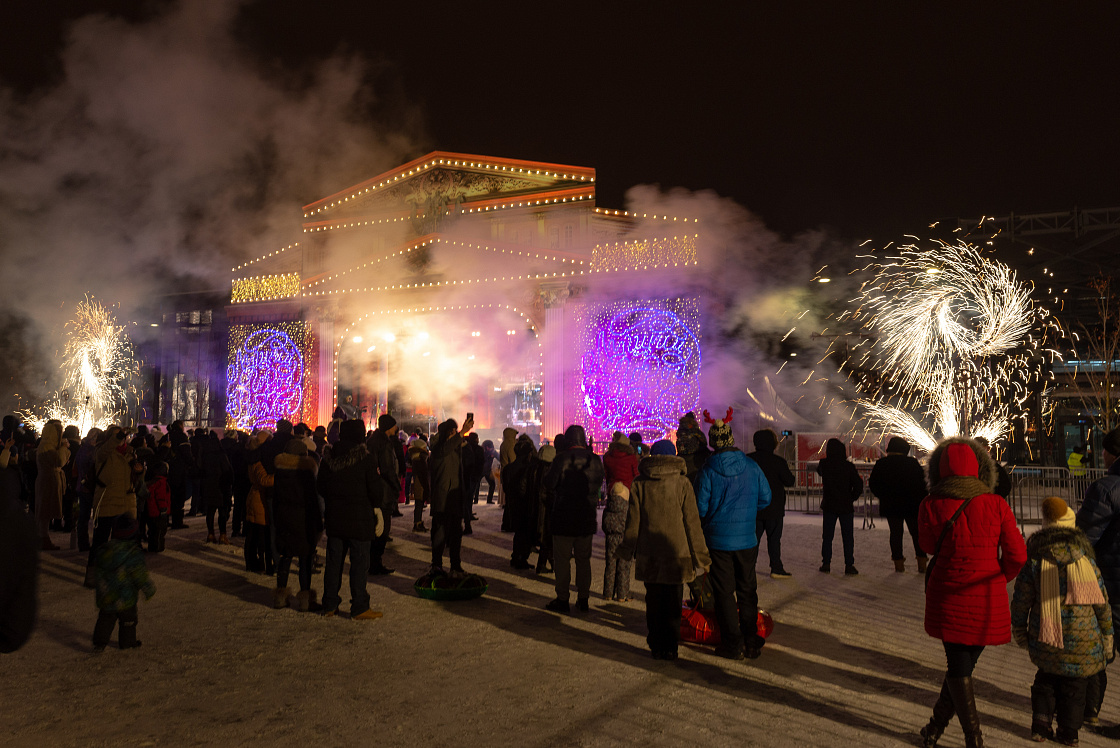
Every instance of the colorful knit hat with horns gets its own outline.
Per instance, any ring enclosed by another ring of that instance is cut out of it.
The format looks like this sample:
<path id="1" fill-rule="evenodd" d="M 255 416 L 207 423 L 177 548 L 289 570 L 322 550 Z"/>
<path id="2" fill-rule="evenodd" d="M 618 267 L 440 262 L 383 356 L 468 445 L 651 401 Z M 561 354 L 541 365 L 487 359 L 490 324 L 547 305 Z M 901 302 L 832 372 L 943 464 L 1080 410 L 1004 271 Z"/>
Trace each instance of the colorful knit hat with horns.
<path id="1" fill-rule="evenodd" d="M 710 446 L 715 450 L 733 448 L 735 445 L 734 439 L 730 425 L 733 413 L 733 408 L 729 407 L 724 418 L 720 420 L 713 420 L 707 410 L 703 411 L 704 422 L 711 424 L 708 433 L 708 438 Z"/>

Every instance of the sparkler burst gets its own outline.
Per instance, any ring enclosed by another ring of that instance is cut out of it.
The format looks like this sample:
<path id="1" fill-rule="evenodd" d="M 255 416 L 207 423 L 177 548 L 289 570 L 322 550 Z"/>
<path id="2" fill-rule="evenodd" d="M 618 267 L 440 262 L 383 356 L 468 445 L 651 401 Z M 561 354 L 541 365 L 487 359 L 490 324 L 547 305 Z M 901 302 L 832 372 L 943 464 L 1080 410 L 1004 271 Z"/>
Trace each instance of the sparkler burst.
<path id="1" fill-rule="evenodd" d="M 123 326 L 117 325 L 114 316 L 106 307 L 88 297 L 77 305 L 75 316 L 66 326 L 67 340 L 60 367 L 63 371 L 63 388 L 43 407 L 43 412 L 22 411 L 18 414 L 24 421 L 33 425 L 40 433 L 47 420 L 56 419 L 67 425 L 76 424 L 83 435 L 92 427 L 104 428 L 113 423 L 120 423 L 125 415 L 129 396 L 133 393 L 133 380 L 138 374 L 138 365 L 134 357 L 132 345 Z"/>
<path id="2" fill-rule="evenodd" d="M 873 276 L 862 285 L 853 307 L 840 318 L 857 324 L 860 336 L 872 342 L 847 346 L 843 365 L 861 390 L 854 401 L 869 430 L 900 435 L 929 452 L 939 438 L 956 435 L 983 436 L 993 443 L 1007 434 L 1014 418 L 1022 417 L 1032 381 L 1039 376 L 1042 356 L 1054 354 L 1041 348 L 1041 336 L 1031 332 L 1045 325 L 1050 313 L 1033 303 L 1030 286 L 1019 282 L 1015 272 L 964 241 L 950 243 L 935 241 L 923 247 L 910 243 L 893 256 L 876 259 L 864 269 Z"/>

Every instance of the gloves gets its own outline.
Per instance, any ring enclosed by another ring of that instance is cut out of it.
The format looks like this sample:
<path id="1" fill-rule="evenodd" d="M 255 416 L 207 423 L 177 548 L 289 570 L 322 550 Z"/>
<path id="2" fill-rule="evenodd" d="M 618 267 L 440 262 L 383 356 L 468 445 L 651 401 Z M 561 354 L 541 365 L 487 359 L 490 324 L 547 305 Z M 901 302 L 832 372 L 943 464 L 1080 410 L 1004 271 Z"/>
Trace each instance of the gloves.
<path id="1" fill-rule="evenodd" d="M 1026 628 L 1013 628 L 1012 631 L 1014 641 L 1020 648 L 1027 648 L 1029 643 L 1028 636 Z"/>
<path id="2" fill-rule="evenodd" d="M 376 507 L 374 510 L 376 520 L 375 529 L 375 537 L 381 537 L 384 532 L 384 520 L 382 510 Z"/>

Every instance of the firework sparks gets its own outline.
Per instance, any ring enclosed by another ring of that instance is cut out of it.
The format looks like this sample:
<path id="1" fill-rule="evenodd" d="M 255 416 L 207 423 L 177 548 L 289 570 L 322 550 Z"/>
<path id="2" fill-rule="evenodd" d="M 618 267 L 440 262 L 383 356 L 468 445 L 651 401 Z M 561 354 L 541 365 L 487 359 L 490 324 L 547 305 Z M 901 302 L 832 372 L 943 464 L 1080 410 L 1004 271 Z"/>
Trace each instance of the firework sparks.
<path id="1" fill-rule="evenodd" d="M 854 400 L 869 429 L 899 435 L 929 451 L 940 437 L 959 435 L 982 436 L 994 442 L 1006 435 L 1013 417 L 1022 411 L 1032 389 L 1025 385 L 1039 374 L 1037 363 L 1046 353 L 1031 331 L 1048 318 L 1048 312 L 1034 303 L 1030 290 L 1009 267 L 984 256 L 977 247 L 959 240 L 920 248 L 915 243 L 899 248 L 897 255 L 874 260 L 865 270 L 872 274 L 841 319 L 856 323 L 859 334 L 873 341 L 870 345 L 848 345 L 843 368 L 853 375 L 864 396 Z"/>
<path id="2" fill-rule="evenodd" d="M 21 418 L 41 432 L 46 420 L 57 419 L 65 425 L 75 424 L 84 435 L 91 427 L 104 428 L 113 423 L 120 423 L 125 411 L 133 380 L 138 374 L 138 365 L 134 358 L 132 345 L 122 326 L 117 325 L 113 314 L 101 304 L 88 298 L 78 304 L 74 318 L 66 326 L 67 341 L 60 367 L 63 371 L 63 388 L 40 409 L 20 411 Z"/>

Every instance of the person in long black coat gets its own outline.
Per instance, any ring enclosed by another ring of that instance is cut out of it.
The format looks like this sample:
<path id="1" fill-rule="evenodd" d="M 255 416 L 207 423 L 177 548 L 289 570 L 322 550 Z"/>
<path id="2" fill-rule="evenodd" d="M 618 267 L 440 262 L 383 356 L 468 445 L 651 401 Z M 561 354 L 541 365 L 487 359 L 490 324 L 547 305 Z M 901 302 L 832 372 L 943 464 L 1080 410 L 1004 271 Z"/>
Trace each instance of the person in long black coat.
<path id="1" fill-rule="evenodd" d="M 210 432 L 199 442 L 198 459 L 199 487 L 203 504 L 205 508 L 208 533 L 206 542 L 212 543 L 229 544 L 226 530 L 232 503 L 233 481 L 233 471 L 229 461 L 221 448 L 216 432 Z M 215 513 L 217 513 L 218 527 L 215 527 Z M 220 533 L 215 537 L 215 529 Z"/>
<path id="2" fill-rule="evenodd" d="M 432 570 L 442 570 L 444 549 L 448 550 L 451 572 L 463 572 L 461 561 L 461 549 L 463 525 L 463 512 L 468 500 L 462 461 L 462 448 L 465 442 L 465 435 L 474 427 L 473 419 L 467 418 L 461 431 L 453 419 L 448 419 L 439 425 L 429 461 L 431 489 L 430 511 L 432 520 L 431 536 Z"/>
<path id="3" fill-rule="evenodd" d="M 795 479 L 785 459 L 775 454 L 778 443 L 774 430 L 764 429 L 755 432 L 753 436 L 755 451 L 746 455 L 758 464 L 767 480 L 771 493 L 771 501 L 767 506 L 757 512 L 755 527 L 756 536 L 760 544 L 764 533 L 766 536 L 771 578 L 784 578 L 792 576 L 784 567 L 781 557 L 781 540 L 783 531 L 786 499 L 786 488 L 794 485 Z"/>
<path id="4" fill-rule="evenodd" d="M 531 569 L 532 565 L 527 561 L 532 550 L 534 540 L 537 497 L 533 494 L 531 481 L 534 464 L 537 460 L 536 450 L 530 437 L 522 435 L 515 444 L 515 460 L 503 469 L 501 477 L 506 504 L 514 534 L 510 567 L 521 570 Z"/>
<path id="5" fill-rule="evenodd" d="M 370 597 L 366 587 L 368 576 L 370 542 L 384 531 L 383 510 L 385 483 L 380 479 L 377 460 L 370 455 L 364 443 L 365 425 L 360 419 L 343 421 L 339 427 L 339 441 L 326 450 L 318 472 L 317 487 L 325 506 L 324 526 L 327 537 L 327 550 L 324 570 L 323 615 L 336 616 L 341 600 L 339 596 L 342 571 L 346 555 L 350 556 L 349 580 L 351 597 L 351 618 L 374 619 L 382 616 L 381 612 L 370 610 Z"/>
<path id="6" fill-rule="evenodd" d="M 553 543 L 556 598 L 545 606 L 555 612 L 568 612 L 569 608 L 572 558 L 574 554 L 576 569 L 577 609 L 584 612 L 588 611 L 591 582 L 591 553 L 592 539 L 598 528 L 597 505 L 605 474 L 602 459 L 588 447 L 586 434 L 582 426 L 572 425 L 564 432 L 567 449 L 558 453 L 545 480 L 552 504 L 551 523 Z"/>
<path id="7" fill-rule="evenodd" d="M 15 442 L 10 435 L 0 446 L 0 653 L 14 652 L 26 642 L 33 630 L 36 617 L 40 538 L 34 522 L 25 510 L 20 498 L 20 481 L 17 458 L 10 456 L 10 448 Z"/>
<path id="8" fill-rule="evenodd" d="M 273 605 L 277 608 L 286 607 L 289 595 L 288 582 L 292 559 L 297 557 L 299 564 L 299 589 L 296 608 L 303 612 L 319 610 L 311 585 L 313 562 L 315 551 L 323 530 L 316 485 L 317 462 L 309 456 L 306 444 L 302 439 L 292 439 L 287 444 L 284 452 L 276 456 L 273 491 L 274 522 L 276 531 L 276 549 L 278 557 Z"/>
<path id="9" fill-rule="evenodd" d="M 400 443 L 396 436 L 399 428 L 395 419 L 390 414 L 382 414 L 378 419 L 378 428 L 374 430 L 366 441 L 366 447 L 377 463 L 380 477 L 385 486 L 382 507 L 385 527 L 382 535 L 371 542 L 369 574 L 384 575 L 392 574 L 394 570 L 385 566 L 383 560 L 385 549 L 391 532 L 392 518 L 398 514 L 398 499 L 401 487 L 398 457 Z"/>
<path id="10" fill-rule="evenodd" d="M 819 571 L 829 573 L 832 553 L 832 545 L 836 524 L 840 523 L 845 560 L 845 574 L 854 575 L 859 573 L 854 564 L 854 504 L 863 492 L 863 481 L 853 463 L 847 459 L 846 448 L 842 441 L 832 438 L 826 444 L 826 457 L 818 463 L 817 472 L 822 477 L 822 496 L 821 507 L 823 514 L 822 553 L 822 564 Z"/>
<path id="11" fill-rule="evenodd" d="M 896 572 L 905 572 L 905 559 L 902 536 L 904 524 L 911 536 L 919 572 L 925 573 L 928 557 L 919 544 L 918 533 L 918 512 L 921 501 L 927 494 L 925 474 L 918 460 L 909 455 L 911 446 L 905 439 L 895 436 L 888 441 L 887 454 L 876 462 L 868 481 L 870 490 L 879 499 L 880 515 L 888 521 L 890 549 Z"/>

